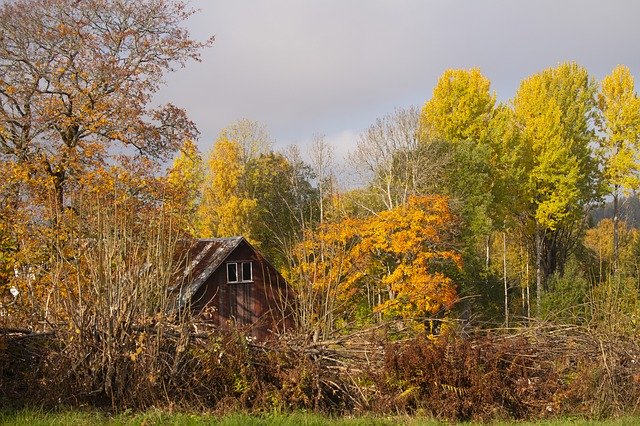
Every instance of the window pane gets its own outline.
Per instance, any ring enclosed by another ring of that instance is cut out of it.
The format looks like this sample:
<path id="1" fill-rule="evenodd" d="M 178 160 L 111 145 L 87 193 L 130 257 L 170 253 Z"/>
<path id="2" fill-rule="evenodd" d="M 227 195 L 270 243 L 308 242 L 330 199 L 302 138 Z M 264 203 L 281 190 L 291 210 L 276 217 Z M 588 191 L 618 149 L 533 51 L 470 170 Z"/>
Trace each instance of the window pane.
<path id="1" fill-rule="evenodd" d="M 252 281 L 252 263 L 250 262 L 243 262 L 242 265 L 242 281 Z"/>
<path id="2" fill-rule="evenodd" d="M 228 282 L 238 282 L 237 268 L 237 264 L 235 263 L 228 263 L 227 266 L 227 274 Z"/>

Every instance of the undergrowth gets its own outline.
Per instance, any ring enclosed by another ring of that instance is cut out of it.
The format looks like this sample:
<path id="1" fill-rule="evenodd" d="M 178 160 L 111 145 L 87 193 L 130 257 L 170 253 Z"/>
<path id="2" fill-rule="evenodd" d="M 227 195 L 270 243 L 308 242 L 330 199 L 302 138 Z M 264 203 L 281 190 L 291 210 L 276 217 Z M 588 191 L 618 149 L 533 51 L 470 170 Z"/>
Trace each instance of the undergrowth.
<path id="1" fill-rule="evenodd" d="M 213 413 L 218 416 L 240 412 L 263 416 L 282 416 L 302 412 L 324 416 L 372 416 L 383 419 L 387 416 L 403 416 L 450 421 L 539 421 L 556 418 L 604 419 L 637 414 L 640 397 L 640 345 L 631 337 L 598 334 L 575 327 L 528 328 L 509 331 L 481 331 L 468 335 L 454 334 L 433 338 L 418 336 L 394 342 L 379 334 L 355 338 L 345 337 L 333 341 L 311 342 L 290 336 L 259 344 L 252 343 L 239 332 L 213 333 L 207 338 L 192 338 L 176 347 L 177 342 L 168 339 L 154 349 L 163 357 L 152 377 L 144 364 L 144 347 L 138 357 L 124 357 L 114 364 L 123 366 L 121 379 L 127 384 L 112 398 L 80 369 L 83 364 L 74 362 L 74 355 L 62 352 L 55 336 L 30 339 L 0 336 L 0 406 L 16 410 L 27 408 L 54 410 L 61 407 L 110 413 L 145 413 L 152 408 L 178 412 Z"/>

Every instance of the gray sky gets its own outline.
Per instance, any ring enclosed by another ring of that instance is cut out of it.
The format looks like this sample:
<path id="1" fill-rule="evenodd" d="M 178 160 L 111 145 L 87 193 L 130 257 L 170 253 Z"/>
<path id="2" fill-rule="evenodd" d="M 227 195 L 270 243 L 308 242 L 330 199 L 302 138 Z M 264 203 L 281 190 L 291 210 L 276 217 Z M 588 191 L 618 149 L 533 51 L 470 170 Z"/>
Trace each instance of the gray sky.
<path id="1" fill-rule="evenodd" d="M 160 102 L 171 102 L 186 109 L 202 133 L 198 144 L 203 152 L 209 150 L 222 128 L 243 117 L 266 124 L 279 149 L 291 144 L 307 145 L 315 134 L 324 134 L 340 156 L 353 147 L 357 136 L 377 119 L 399 107 L 424 104 L 430 97 L 438 78 L 445 69 L 479 67 L 490 80 L 500 101 L 512 98 L 521 80 L 534 73 L 567 60 L 575 61 L 586 67 L 595 78 L 601 79 L 618 64 L 627 64 L 638 80 L 640 68 L 640 2 L 632 0 L 343 0 L 192 0 L 191 5 L 202 10 L 187 23 L 194 38 L 201 40 L 216 35 L 215 45 L 202 53 L 202 63 L 192 63 L 167 77 L 167 85 L 157 97 Z"/>

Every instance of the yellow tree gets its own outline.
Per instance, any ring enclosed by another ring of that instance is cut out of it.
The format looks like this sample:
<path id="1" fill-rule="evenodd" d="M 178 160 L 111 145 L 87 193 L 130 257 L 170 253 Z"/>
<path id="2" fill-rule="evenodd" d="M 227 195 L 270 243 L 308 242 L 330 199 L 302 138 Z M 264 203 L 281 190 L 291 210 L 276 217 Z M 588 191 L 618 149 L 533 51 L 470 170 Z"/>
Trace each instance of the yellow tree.
<path id="1" fill-rule="evenodd" d="M 291 265 L 286 271 L 287 279 L 294 287 L 296 292 L 296 320 L 298 327 L 307 332 L 314 332 L 314 338 L 321 337 L 325 340 L 333 333 L 339 320 L 350 317 L 358 298 L 358 287 L 353 283 L 364 275 L 354 266 L 354 257 L 349 255 L 354 243 L 354 232 L 359 222 L 350 218 L 338 223 L 323 223 L 315 229 L 307 228 L 301 240 L 292 250 Z"/>
<path id="2" fill-rule="evenodd" d="M 540 307 L 542 290 L 548 276 L 560 268 L 576 238 L 570 231 L 582 218 L 585 206 L 597 198 L 597 164 L 592 154 L 590 145 L 594 136 L 590 126 L 595 104 L 595 85 L 585 69 L 574 63 L 564 63 L 555 68 L 550 68 L 523 81 L 520 86 L 513 101 L 515 119 L 520 132 L 518 139 L 520 156 L 515 166 L 520 169 L 526 183 L 521 190 L 528 202 L 521 214 L 527 235 L 533 236 L 536 262 L 537 306 Z"/>
<path id="3" fill-rule="evenodd" d="M 613 272 L 618 274 L 619 242 L 619 223 L 618 211 L 620 194 L 640 188 L 640 100 L 635 92 L 634 79 L 627 67 L 619 65 L 607 76 L 603 80 L 598 98 L 598 102 L 601 115 L 600 128 L 604 136 L 600 139 L 600 152 L 603 162 L 605 183 L 613 199 Z"/>
<path id="4" fill-rule="evenodd" d="M 476 67 L 469 70 L 451 69 L 445 71 L 434 88 L 432 97 L 423 107 L 420 118 L 421 145 L 429 145 L 439 141 L 449 145 L 448 149 L 452 154 L 446 169 L 446 182 L 443 189 L 460 207 L 460 214 L 466 222 L 472 234 L 486 236 L 490 235 L 491 221 L 488 214 L 491 209 L 493 195 L 491 191 L 495 179 L 490 175 L 492 171 L 489 138 L 494 112 L 496 96 L 490 92 L 490 82 Z"/>
<path id="5" fill-rule="evenodd" d="M 200 195 L 202 186 L 204 182 L 204 167 L 202 159 L 195 143 L 191 140 L 186 140 L 183 145 L 179 154 L 167 174 L 167 206 L 169 211 L 178 223 L 178 227 L 194 237 L 197 233 L 198 225 L 198 219 L 197 215 L 201 196 Z"/>
<path id="6" fill-rule="evenodd" d="M 242 148 L 238 142 L 227 139 L 223 135 L 218 139 L 209 156 L 207 163 L 207 173 L 203 189 L 202 200 L 198 212 L 199 229 L 198 233 L 200 237 L 221 237 L 242 235 L 249 240 L 253 240 L 251 234 L 253 217 L 257 203 L 256 199 L 246 197 L 241 187 L 245 169 L 242 160 Z"/>
<path id="7" fill-rule="evenodd" d="M 500 184 L 503 175 L 498 172 L 502 158 L 491 142 L 496 112 L 496 97 L 490 88 L 490 81 L 476 68 L 467 70 L 461 69 L 449 69 L 443 73 L 433 91 L 432 97 L 423 107 L 420 121 L 423 146 L 442 144 L 451 157 L 443 170 L 444 181 L 439 192 L 450 196 L 455 210 L 463 222 L 461 237 L 464 256 L 468 268 L 477 268 L 484 264 L 485 273 L 489 271 L 491 256 L 491 238 L 494 230 L 498 225 L 503 232 L 505 222 L 496 208 L 499 192 L 505 186 Z M 467 280 L 464 284 L 464 291 L 470 294 L 486 293 L 486 286 L 477 288 L 481 280 Z M 476 276 L 474 270 L 466 276 Z"/>
<path id="8" fill-rule="evenodd" d="M 221 131 L 220 138 L 234 141 L 239 144 L 241 153 L 240 156 L 242 165 L 246 167 L 250 161 L 254 160 L 260 156 L 270 153 L 273 142 L 265 125 L 258 122 L 243 118 L 232 123 Z"/>
<path id="9" fill-rule="evenodd" d="M 598 270 L 598 276 L 601 280 L 605 280 L 607 275 L 610 273 L 614 266 L 615 257 L 614 256 L 613 232 L 614 222 L 612 219 L 606 218 L 600 221 L 596 226 L 587 230 L 584 239 L 584 246 L 589 249 L 597 260 Z M 630 227 L 623 221 L 619 221 L 620 228 L 618 233 L 619 245 L 618 253 L 620 257 L 619 262 L 623 264 L 627 261 L 633 261 L 635 257 L 633 244 L 638 232 Z"/>
<path id="10" fill-rule="evenodd" d="M 478 68 L 473 68 L 469 70 L 457 69 L 449 69 L 444 72 L 434 89 L 432 98 L 423 106 L 421 118 L 422 140 L 442 140 L 450 142 L 457 142 L 468 140 L 479 142 L 486 136 L 496 99 L 496 95 L 490 93 L 490 81 L 484 77 Z"/>
<path id="11" fill-rule="evenodd" d="M 410 197 L 407 205 L 385 211 L 364 220 L 356 230 L 358 240 L 350 253 L 365 275 L 376 279 L 380 289 L 387 295 L 378 302 L 373 310 L 389 315 L 412 318 L 438 314 L 452 306 L 457 297 L 454 284 L 447 272 L 452 267 L 457 268 L 461 266 L 461 257 L 454 248 L 453 241 L 457 222 L 449 209 L 448 198 L 440 196 Z"/>

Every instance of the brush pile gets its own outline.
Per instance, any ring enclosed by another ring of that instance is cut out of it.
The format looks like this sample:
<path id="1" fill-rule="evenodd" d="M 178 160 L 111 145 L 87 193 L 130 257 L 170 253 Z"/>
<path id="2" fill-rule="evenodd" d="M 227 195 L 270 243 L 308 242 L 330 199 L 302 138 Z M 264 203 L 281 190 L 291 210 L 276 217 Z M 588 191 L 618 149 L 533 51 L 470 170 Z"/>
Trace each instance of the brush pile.
<path id="1" fill-rule="evenodd" d="M 452 421 L 510 419 L 538 419 L 566 415 L 600 418 L 636 412 L 640 398 L 640 344 L 631 336 L 606 334 L 578 326 L 539 325 L 516 329 L 450 333 L 435 338 L 422 335 L 400 337 L 390 323 L 325 341 L 314 341 L 306 336 L 284 336 L 264 343 L 255 343 L 240 331 L 226 332 L 198 329 L 163 331 L 161 341 L 155 341 L 152 329 L 130 331 L 133 345 L 112 362 L 113 372 L 88 367 L 87 359 L 95 359 L 99 345 L 87 345 L 70 353 L 66 341 L 70 336 L 60 332 L 40 334 L 14 329 L 0 330 L 0 402 L 5 406 L 29 406 L 35 402 L 47 406 L 91 406 L 115 411 L 163 406 L 172 409 L 202 409 L 226 412 L 240 409 L 253 412 L 305 410 L 338 415 L 343 413 L 416 414 Z M 109 387 L 105 380 L 106 374 L 114 374 Z"/>

